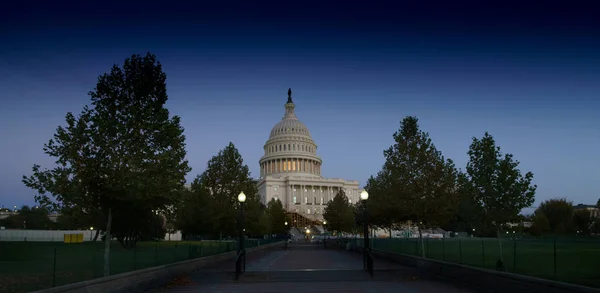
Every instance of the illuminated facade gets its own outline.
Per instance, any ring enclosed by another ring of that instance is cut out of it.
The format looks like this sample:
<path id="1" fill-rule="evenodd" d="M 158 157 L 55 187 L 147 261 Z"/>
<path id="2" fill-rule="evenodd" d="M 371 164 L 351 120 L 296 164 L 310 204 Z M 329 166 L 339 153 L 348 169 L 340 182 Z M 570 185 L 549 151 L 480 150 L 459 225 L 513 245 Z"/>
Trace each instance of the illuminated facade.
<path id="1" fill-rule="evenodd" d="M 340 190 L 344 190 L 351 203 L 356 203 L 359 199 L 360 190 L 358 181 L 351 181 L 334 178 L 322 178 L 321 173 L 322 160 L 317 154 L 317 145 L 313 140 L 307 127 L 295 116 L 295 105 L 292 100 L 291 90 L 288 90 L 288 99 L 285 105 L 285 113 L 282 119 L 272 129 L 269 138 L 264 146 L 264 155 L 260 160 L 260 178 L 258 182 L 258 188 L 261 200 L 265 204 L 274 198 L 281 201 L 287 211 L 313 221 L 321 222 L 323 211 L 326 205 L 336 194 Z"/>

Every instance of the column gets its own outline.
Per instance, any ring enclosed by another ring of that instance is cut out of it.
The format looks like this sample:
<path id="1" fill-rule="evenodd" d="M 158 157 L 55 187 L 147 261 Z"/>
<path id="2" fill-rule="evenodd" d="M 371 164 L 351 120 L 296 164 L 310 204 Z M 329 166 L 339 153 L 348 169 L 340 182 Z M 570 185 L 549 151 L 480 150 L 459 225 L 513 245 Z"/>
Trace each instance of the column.
<path id="1" fill-rule="evenodd" d="M 290 201 L 291 201 L 292 192 L 292 188 L 293 188 L 292 184 L 288 184 L 287 188 L 286 201 L 284 207 L 288 206 Z"/>

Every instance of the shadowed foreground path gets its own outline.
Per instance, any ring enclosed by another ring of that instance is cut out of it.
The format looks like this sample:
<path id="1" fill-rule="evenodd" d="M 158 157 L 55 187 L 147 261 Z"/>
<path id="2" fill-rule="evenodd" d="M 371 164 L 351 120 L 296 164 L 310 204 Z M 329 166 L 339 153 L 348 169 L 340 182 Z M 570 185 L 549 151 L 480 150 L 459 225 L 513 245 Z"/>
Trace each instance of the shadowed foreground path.
<path id="1" fill-rule="evenodd" d="M 470 292 L 445 283 L 419 278 L 414 269 L 376 258 L 374 262 L 375 273 L 373 278 L 362 270 L 363 262 L 361 255 L 340 250 L 324 249 L 322 245 L 300 244 L 292 244 L 287 250 L 277 249 L 259 252 L 248 256 L 246 266 L 246 272 L 241 276 L 239 281 L 234 280 L 234 263 L 230 261 L 190 273 L 187 277 L 180 280 L 180 284 L 172 284 L 155 292 L 178 292 L 253 293 L 305 292 L 316 293 L 325 292 L 329 293 L 390 292 L 446 292 L 451 293 Z"/>

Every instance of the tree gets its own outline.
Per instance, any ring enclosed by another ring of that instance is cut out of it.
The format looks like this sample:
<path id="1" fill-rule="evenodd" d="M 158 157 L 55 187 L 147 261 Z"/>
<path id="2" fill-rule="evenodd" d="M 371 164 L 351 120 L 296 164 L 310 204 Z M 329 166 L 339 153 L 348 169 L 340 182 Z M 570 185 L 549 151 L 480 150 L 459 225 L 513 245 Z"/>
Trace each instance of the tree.
<path id="1" fill-rule="evenodd" d="M 594 224 L 592 215 L 593 214 L 588 211 L 579 209 L 581 210 L 575 210 L 573 216 L 573 223 L 574 227 L 577 231 L 577 234 L 586 235 L 584 236 L 589 236 L 592 234 L 593 224 Z"/>
<path id="2" fill-rule="evenodd" d="M 572 233 L 574 228 L 573 223 L 574 209 L 572 203 L 563 198 L 558 199 L 550 199 L 545 201 L 540 204 L 535 213 L 538 213 L 544 216 L 547 220 L 548 228 L 548 232 L 555 234 L 568 234 Z"/>
<path id="3" fill-rule="evenodd" d="M 408 116 L 401 121 L 400 129 L 393 134 L 394 144 L 383 153 L 386 159 L 383 169 L 390 173 L 390 192 L 396 196 L 395 207 L 408 219 L 417 225 L 421 242 L 423 256 L 425 256 L 424 245 L 421 232 L 423 227 L 438 227 L 447 223 L 454 215 L 458 203 L 457 182 L 457 172 L 452 161 L 445 159 L 432 142 L 427 133 L 419 129 L 417 117 Z"/>
<path id="4" fill-rule="evenodd" d="M 240 205 L 237 198 L 242 191 L 246 194 L 245 211 L 245 219 L 247 234 L 252 235 L 261 234 L 259 222 L 262 213 L 256 185 L 250 176 L 249 167 L 243 163 L 243 158 L 232 142 L 209 160 L 206 170 L 198 176 L 192 185 L 192 189 L 196 193 L 205 195 L 206 199 L 200 199 L 200 204 L 194 206 L 200 209 L 191 212 L 201 214 L 206 220 L 199 222 L 206 224 L 208 229 L 215 235 L 235 236 L 238 232 L 239 209 Z"/>
<path id="5" fill-rule="evenodd" d="M 535 236 L 539 236 L 548 233 L 550 230 L 549 221 L 545 214 L 540 211 L 535 211 L 532 217 L 532 225 L 530 229 L 529 229 L 531 234 Z"/>
<path id="6" fill-rule="evenodd" d="M 39 165 L 34 165 L 32 176 L 22 178 L 25 185 L 37 191 L 36 201 L 44 206 L 59 210 L 66 208 L 77 208 L 86 212 L 101 213 L 106 222 L 105 237 L 105 275 L 109 274 L 108 262 L 112 227 L 116 237 L 131 248 L 139 239 L 147 221 L 139 217 L 153 217 L 151 212 L 137 214 L 142 211 L 164 211 L 176 203 L 179 190 L 183 188 L 186 173 L 190 171 L 185 155 L 185 139 L 178 115 L 172 117 L 164 106 L 168 98 L 166 90 L 166 76 L 155 56 L 149 53 L 145 56 L 134 55 L 126 59 L 122 67 L 114 65 L 109 73 L 99 76 L 96 87 L 88 94 L 91 98 L 91 108 L 86 106 L 77 118 L 71 112 L 66 115 L 67 127 L 59 126 L 54 137 L 44 147 L 44 153 L 56 159 L 56 166 L 52 169 L 42 170 Z M 130 220 L 141 226 L 129 225 Z"/>
<path id="7" fill-rule="evenodd" d="M 8 217 L 2 220 L 2 224 L 0 225 L 10 229 L 23 229 L 46 230 L 56 228 L 56 224 L 48 218 L 48 210 L 42 207 L 37 207 L 31 208 L 26 205 L 19 210 L 17 214 Z"/>
<path id="8" fill-rule="evenodd" d="M 591 233 L 598 234 L 600 234 L 600 199 L 597 200 L 596 206 L 591 217 Z"/>
<path id="9" fill-rule="evenodd" d="M 468 176 L 473 187 L 473 200 L 482 207 L 482 219 L 496 231 L 500 247 L 500 262 L 503 262 L 502 251 L 500 240 L 500 231 L 504 225 L 516 217 L 522 209 L 532 205 L 535 197 L 536 185 L 532 185 L 533 173 L 528 172 L 523 176 L 518 168 L 519 162 L 513 159 L 513 154 L 502 154 L 493 137 L 487 131 L 481 139 L 473 138 L 468 152 L 469 158 L 466 169 Z"/>
<path id="10" fill-rule="evenodd" d="M 208 193 L 201 185 L 199 177 L 197 177 L 191 184 L 190 189 L 181 190 L 181 201 L 176 207 L 176 217 L 175 224 L 176 228 L 180 230 L 184 238 L 203 235 L 207 235 L 213 232 L 212 226 L 213 222 L 211 218 L 211 205 L 210 205 Z"/>
<path id="11" fill-rule="evenodd" d="M 271 199 L 267 205 L 266 211 L 266 215 L 268 216 L 270 226 L 268 232 L 274 234 L 285 234 L 288 232 L 288 228 L 285 224 L 287 220 L 286 212 L 283 207 L 282 202 L 276 199 Z"/>
<path id="12" fill-rule="evenodd" d="M 330 202 L 328 202 L 324 210 L 323 216 L 325 221 L 327 222 L 327 226 L 329 231 L 345 232 L 352 232 L 355 226 L 354 209 L 350 203 L 344 191 L 340 190 L 334 197 Z"/>
<path id="13" fill-rule="evenodd" d="M 448 224 L 442 227 L 447 230 L 472 232 L 478 235 L 486 235 L 483 230 L 487 227 L 481 224 L 482 214 L 482 206 L 473 199 L 473 189 L 470 181 L 466 174 L 459 171 L 457 177 L 458 197 L 458 206 L 454 216 Z"/>
<path id="14" fill-rule="evenodd" d="M 407 220 L 406 213 L 400 212 L 403 208 L 398 197 L 393 194 L 389 185 L 389 172 L 385 169 L 377 173 L 376 177 L 371 176 L 366 182 L 365 189 L 369 194 L 368 204 L 369 218 L 369 223 L 377 227 L 390 230 L 390 238 L 391 236 L 391 230 L 399 226 L 399 224 Z M 358 223 L 362 223 L 362 216 L 361 207 L 357 205 L 357 211 Z"/>

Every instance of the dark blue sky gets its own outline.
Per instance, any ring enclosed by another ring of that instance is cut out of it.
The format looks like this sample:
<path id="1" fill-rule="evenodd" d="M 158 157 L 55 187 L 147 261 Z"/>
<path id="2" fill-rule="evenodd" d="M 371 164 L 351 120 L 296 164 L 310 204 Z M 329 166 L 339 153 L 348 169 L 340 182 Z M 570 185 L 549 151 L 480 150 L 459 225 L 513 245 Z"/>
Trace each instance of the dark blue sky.
<path id="1" fill-rule="evenodd" d="M 399 1 L 360 2 L 342 1 L 256 1 L 231 2 L 199 5 L 173 1 L 135 3 L 62 1 L 45 3 L 8 4 L 0 13 L 0 205 L 9 206 L 33 203 L 33 192 L 24 187 L 20 178 L 36 163 L 51 168 L 52 161 L 41 152 L 68 111 L 77 112 L 88 102 L 87 92 L 93 88 L 97 77 L 132 54 L 156 53 L 168 76 L 169 110 L 182 117 L 188 141 L 188 158 L 193 168 L 188 180 L 202 172 L 209 158 L 230 141 L 235 143 L 254 175 L 258 174 L 258 162 L 272 126 L 282 117 L 287 88 L 292 87 L 298 117 L 307 125 L 319 147 L 324 176 L 359 180 L 361 184 L 380 169 L 383 159 L 382 151 L 392 144 L 392 135 L 405 115 L 415 115 L 441 151 L 464 169 L 471 138 L 489 131 L 505 152 L 513 153 L 524 171 L 533 171 L 538 189 L 536 204 L 547 198 L 566 197 L 577 203 L 595 203 L 600 196 L 598 181 L 600 158 L 600 27 L 594 2 L 546 1 L 532 4 L 480 1 Z"/>

